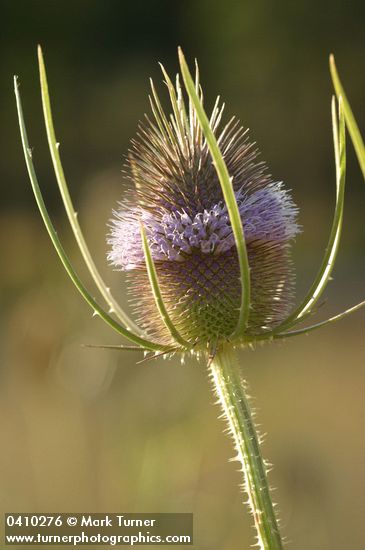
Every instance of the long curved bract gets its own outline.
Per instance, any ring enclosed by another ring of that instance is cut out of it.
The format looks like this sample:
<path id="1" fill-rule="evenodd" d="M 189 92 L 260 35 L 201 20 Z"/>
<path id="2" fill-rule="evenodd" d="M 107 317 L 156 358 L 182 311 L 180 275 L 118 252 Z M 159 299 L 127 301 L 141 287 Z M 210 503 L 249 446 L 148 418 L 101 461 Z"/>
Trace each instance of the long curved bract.
<path id="1" fill-rule="evenodd" d="M 188 341 L 185 340 L 180 334 L 174 325 L 169 315 L 164 302 L 158 281 L 158 277 L 148 242 L 145 230 L 141 222 L 141 229 L 140 227 L 143 248 L 147 272 L 152 292 L 154 297 L 155 303 L 161 318 L 172 337 L 177 343 L 187 349 L 191 347 Z"/>
<path id="2" fill-rule="evenodd" d="M 87 290 L 79 278 L 72 265 L 58 237 L 45 205 L 36 174 L 32 158 L 32 152 L 28 140 L 24 119 L 17 77 L 14 77 L 14 85 L 21 137 L 25 159 L 29 176 L 36 201 L 43 220 L 52 242 L 61 261 L 67 273 L 74 284 L 87 303 L 91 306 L 94 312 L 98 315 L 112 328 L 117 332 L 135 344 L 152 351 L 165 351 L 166 347 L 147 340 L 132 333 L 113 319 L 95 300 Z"/>
<path id="3" fill-rule="evenodd" d="M 346 174 L 346 156 L 345 123 L 343 105 L 340 97 L 339 105 L 338 122 L 335 101 L 335 98 L 332 99 L 332 122 L 336 173 L 336 203 L 333 221 L 328 243 L 326 249 L 319 271 L 307 294 L 299 306 L 287 318 L 270 333 L 275 334 L 284 331 L 302 321 L 311 310 L 317 302 L 328 284 L 333 269 L 339 246 L 342 227 L 344 203 L 344 197 Z"/>
<path id="4" fill-rule="evenodd" d="M 365 180 L 365 145 L 348 100 L 344 89 L 338 74 L 334 57 L 332 54 L 329 59 L 330 65 L 330 70 L 335 91 L 338 98 L 341 96 L 343 101 L 343 106 L 346 123 L 358 160 L 364 178 Z"/>
<path id="5" fill-rule="evenodd" d="M 47 76 L 42 51 L 40 46 L 38 46 L 38 54 L 41 92 L 44 119 L 50 153 L 56 178 L 64 206 L 70 225 L 83 258 L 88 269 L 98 289 L 108 305 L 110 309 L 116 316 L 127 328 L 141 336 L 143 332 L 129 317 L 114 298 L 109 288 L 105 284 L 97 268 L 87 245 L 77 217 L 68 188 L 59 152 L 59 144 L 56 139 L 49 94 Z"/>
<path id="6" fill-rule="evenodd" d="M 241 299 L 239 309 L 239 316 L 237 324 L 231 338 L 243 338 L 247 326 L 250 309 L 250 278 L 248 258 L 242 223 L 230 176 L 218 144 L 210 125 L 209 120 L 205 112 L 184 57 L 182 50 L 179 47 L 179 58 L 181 70 L 185 86 L 190 99 L 194 107 L 201 127 L 212 157 L 222 190 L 229 216 L 235 240 L 240 270 L 241 290 Z"/>
<path id="7" fill-rule="evenodd" d="M 349 308 L 343 312 L 332 317 L 328 319 L 307 327 L 302 328 L 294 331 L 286 332 L 274 335 L 272 339 L 281 339 L 308 333 L 319 328 L 321 328 L 327 325 L 340 320 L 353 313 L 365 306 L 365 301 L 363 301 Z"/>

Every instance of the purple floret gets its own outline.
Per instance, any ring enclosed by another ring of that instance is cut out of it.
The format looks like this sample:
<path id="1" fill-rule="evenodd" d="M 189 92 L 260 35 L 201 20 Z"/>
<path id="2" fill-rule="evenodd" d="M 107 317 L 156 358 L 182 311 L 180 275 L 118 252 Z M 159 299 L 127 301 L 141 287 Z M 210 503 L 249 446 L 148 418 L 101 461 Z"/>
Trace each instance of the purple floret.
<path id="1" fill-rule="evenodd" d="M 220 202 L 209 209 L 191 216 L 184 211 L 162 212 L 154 216 L 141 208 L 116 212 L 109 241 L 111 248 L 107 259 L 116 267 L 128 271 L 135 269 L 144 263 L 144 257 L 140 229 L 140 222 L 144 225 L 154 261 L 167 261 L 183 262 L 189 260 L 189 255 L 196 253 L 219 255 L 235 246 L 235 241 L 225 203 Z M 296 222 L 297 210 L 287 192 L 280 183 L 272 183 L 266 187 L 258 190 L 248 196 L 241 190 L 235 193 L 247 243 L 254 241 L 288 241 L 297 234 L 299 229 Z"/>

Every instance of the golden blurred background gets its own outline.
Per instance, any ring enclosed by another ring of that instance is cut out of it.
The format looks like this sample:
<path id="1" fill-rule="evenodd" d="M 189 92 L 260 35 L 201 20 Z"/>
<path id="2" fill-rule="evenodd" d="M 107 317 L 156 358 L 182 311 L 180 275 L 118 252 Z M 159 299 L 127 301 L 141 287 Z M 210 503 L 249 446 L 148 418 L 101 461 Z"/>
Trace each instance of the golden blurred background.
<path id="1" fill-rule="evenodd" d="M 275 178 L 286 182 L 300 208 L 300 222 L 304 229 L 294 248 L 299 300 L 314 277 L 326 244 L 334 205 L 334 171 L 330 118 L 331 87 L 327 56 L 333 52 L 361 128 L 365 129 L 365 4 L 362 0 L 254 2 L 227 0 L 184 0 L 96 1 L 2 0 L 0 132 L 1 136 L 0 275 L 0 430 L 0 502 L 2 511 L 194 512 L 195 549 L 232 550 L 247 548 L 254 542 L 251 521 L 243 507 L 236 464 L 227 463 L 233 452 L 213 398 L 205 367 L 193 362 L 181 366 L 178 360 L 136 364 L 137 355 L 84 348 L 84 344 L 119 343 L 118 338 L 95 318 L 67 278 L 53 250 L 33 200 L 21 151 L 12 86 L 12 74 L 19 74 L 26 121 L 40 182 L 60 235 L 80 274 L 90 283 L 65 219 L 49 158 L 42 118 L 35 49 L 40 42 L 45 53 L 57 132 L 64 165 L 81 224 L 101 272 L 122 303 L 128 307 L 124 277 L 107 266 L 105 235 L 112 208 L 123 198 L 122 162 L 139 121 L 148 110 L 149 75 L 161 82 L 158 60 L 171 72 L 177 71 L 176 47 L 181 44 L 190 63 L 198 57 L 208 108 L 219 92 L 227 103 L 227 115 L 237 114 L 257 142 Z M 241 354 L 242 372 L 249 381 L 262 432 L 268 432 L 262 452 L 276 466 L 270 475 L 285 534 L 294 550 L 362 550 L 365 546 L 365 399 L 365 310 L 340 323 L 304 337 Z M 350 144 L 344 233 L 338 261 L 320 320 L 365 298 L 365 188 Z"/>

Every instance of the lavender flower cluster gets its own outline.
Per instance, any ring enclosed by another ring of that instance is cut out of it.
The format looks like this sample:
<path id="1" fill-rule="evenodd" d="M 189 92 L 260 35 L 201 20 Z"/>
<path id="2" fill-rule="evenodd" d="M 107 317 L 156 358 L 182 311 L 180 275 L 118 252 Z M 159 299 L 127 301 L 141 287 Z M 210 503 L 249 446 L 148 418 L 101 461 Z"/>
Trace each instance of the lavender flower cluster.
<path id="1" fill-rule="evenodd" d="M 135 269 L 144 263 L 140 224 L 144 225 L 154 261 L 174 261 L 179 262 L 188 261 L 188 256 L 195 252 L 218 255 L 229 250 L 236 245 L 225 203 L 220 202 L 209 209 L 191 216 L 184 210 L 164 211 L 154 215 L 140 208 L 129 211 L 115 211 L 115 218 L 112 222 L 112 229 L 110 241 L 111 249 L 107 258 L 113 265 L 126 271 Z M 235 194 L 244 229 L 245 238 L 247 244 L 255 240 L 278 241 L 284 242 L 294 237 L 298 231 L 296 220 L 297 210 L 293 205 L 291 199 L 281 183 L 274 183 L 247 196 L 242 188 Z"/>

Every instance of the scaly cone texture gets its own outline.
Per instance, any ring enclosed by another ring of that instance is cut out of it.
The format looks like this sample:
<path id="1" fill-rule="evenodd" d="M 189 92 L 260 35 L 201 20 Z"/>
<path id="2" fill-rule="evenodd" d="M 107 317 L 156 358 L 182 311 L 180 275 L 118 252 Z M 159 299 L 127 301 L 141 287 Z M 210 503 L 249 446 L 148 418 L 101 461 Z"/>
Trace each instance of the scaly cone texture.
<path id="1" fill-rule="evenodd" d="M 140 125 L 137 139 L 133 140 L 127 167 L 129 180 L 132 184 L 118 210 L 114 212 L 109 239 L 110 248 L 108 259 L 117 268 L 129 272 L 134 307 L 142 325 L 151 336 L 167 344 L 171 343 L 171 337 L 158 313 L 148 280 L 141 238 L 141 222 L 144 226 L 156 269 L 163 299 L 170 317 L 182 337 L 192 343 L 205 345 L 224 341 L 231 335 L 237 324 L 241 293 L 240 274 L 235 242 L 217 174 L 193 107 L 186 110 L 178 77 L 174 88 L 163 68 L 169 90 L 173 113 L 169 118 L 165 115 L 152 83 L 151 105 L 154 118 Z M 248 140 L 247 133 L 234 117 L 221 129 L 221 122 L 224 106 L 220 106 L 218 98 L 210 118 L 210 124 L 216 136 L 230 175 L 243 225 L 250 268 L 251 288 L 251 304 L 246 339 L 254 340 L 255 336 L 273 328 L 287 316 L 293 292 L 294 277 L 290 257 L 290 242 L 299 230 L 296 220 L 297 209 L 282 183 L 272 181 L 263 162 L 257 162 L 258 152 Z M 196 86 L 202 96 L 197 73 Z"/>

